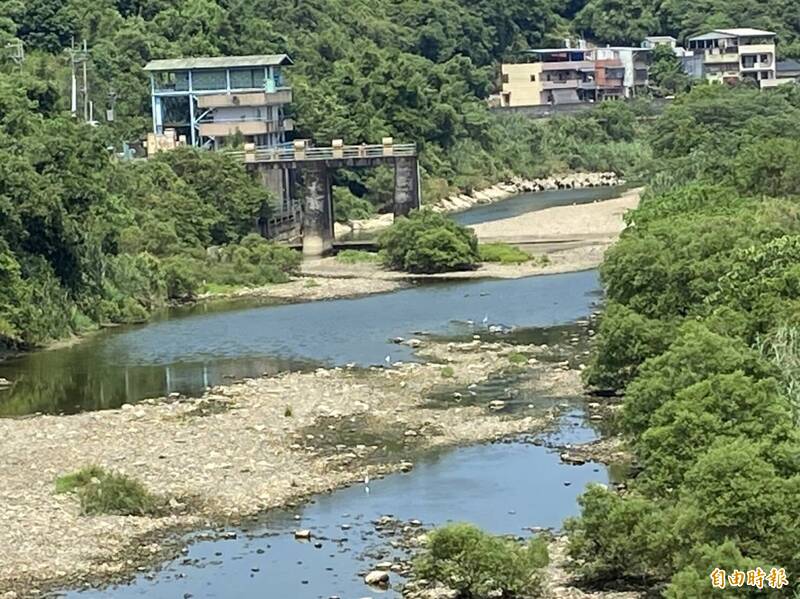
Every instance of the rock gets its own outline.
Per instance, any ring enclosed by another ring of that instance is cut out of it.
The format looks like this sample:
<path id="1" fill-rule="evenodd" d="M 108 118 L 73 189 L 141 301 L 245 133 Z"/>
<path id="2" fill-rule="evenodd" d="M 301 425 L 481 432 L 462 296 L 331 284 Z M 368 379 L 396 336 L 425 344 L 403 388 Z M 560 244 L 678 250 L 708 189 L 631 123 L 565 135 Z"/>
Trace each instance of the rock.
<path id="1" fill-rule="evenodd" d="M 566 452 L 560 454 L 561 461 L 567 464 L 574 465 L 581 465 L 585 464 L 585 460 L 580 457 L 572 455 Z"/>
<path id="2" fill-rule="evenodd" d="M 500 400 L 493 400 L 488 404 L 490 409 L 497 411 L 503 409 L 506 405 L 504 401 Z"/>
<path id="3" fill-rule="evenodd" d="M 383 562 L 376 564 L 375 569 L 375 570 L 384 571 L 389 571 L 393 568 L 393 563 L 391 562 Z"/>
<path id="4" fill-rule="evenodd" d="M 374 586 L 384 587 L 388 586 L 389 580 L 389 573 L 385 571 L 375 570 L 368 573 L 364 578 L 364 580 L 367 585 Z"/>
<path id="5" fill-rule="evenodd" d="M 412 348 L 418 348 L 422 346 L 423 342 L 419 339 L 415 338 L 412 338 L 402 343 L 405 345 Z"/>
<path id="6" fill-rule="evenodd" d="M 412 462 L 401 462 L 400 465 L 400 471 L 403 472 L 409 472 L 413 469 L 414 465 Z"/>
<path id="7" fill-rule="evenodd" d="M 0 378 L 0 387 L 6 387 L 11 385 L 12 383 L 8 379 L 1 377 Z"/>
<path id="8" fill-rule="evenodd" d="M 301 529 L 303 530 L 296 530 L 294 533 L 294 537 L 297 539 L 307 540 L 311 539 L 312 535 L 311 531 L 306 529 Z"/>
<path id="9" fill-rule="evenodd" d="M 418 432 L 414 430 L 410 429 L 408 430 L 406 430 L 404 434 L 405 437 L 414 437 L 418 436 Z"/>

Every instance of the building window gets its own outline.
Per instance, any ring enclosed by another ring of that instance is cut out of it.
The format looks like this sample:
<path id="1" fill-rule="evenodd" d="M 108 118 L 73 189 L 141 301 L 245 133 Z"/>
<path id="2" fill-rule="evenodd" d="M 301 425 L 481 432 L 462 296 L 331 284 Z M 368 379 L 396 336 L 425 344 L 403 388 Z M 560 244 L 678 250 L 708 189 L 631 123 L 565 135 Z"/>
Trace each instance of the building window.
<path id="1" fill-rule="evenodd" d="M 231 70 L 230 75 L 232 89 L 260 89 L 264 87 L 264 83 L 265 77 L 263 68 L 256 68 L 252 69 L 243 69 Z"/>
<path id="2" fill-rule="evenodd" d="M 535 82 L 536 80 L 536 76 L 535 74 L 531 74 L 530 76 L 530 80 L 531 82 Z"/>
<path id="3" fill-rule="evenodd" d="M 502 83 L 507 84 L 509 83 L 509 75 L 507 74 L 503 74 L 502 77 Z"/>
<path id="4" fill-rule="evenodd" d="M 192 72 L 192 86 L 194 90 L 222 90 L 227 88 L 227 76 L 225 70 L 203 70 Z"/>
<path id="5" fill-rule="evenodd" d="M 157 72 L 154 77 L 156 90 L 163 91 L 188 91 L 189 87 L 188 82 L 188 72 Z"/>

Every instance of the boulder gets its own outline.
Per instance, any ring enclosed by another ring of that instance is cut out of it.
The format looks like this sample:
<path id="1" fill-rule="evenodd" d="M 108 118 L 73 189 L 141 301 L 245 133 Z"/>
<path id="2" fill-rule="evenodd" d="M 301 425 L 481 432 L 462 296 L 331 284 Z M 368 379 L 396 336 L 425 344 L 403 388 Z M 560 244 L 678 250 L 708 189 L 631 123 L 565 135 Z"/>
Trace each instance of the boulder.
<path id="1" fill-rule="evenodd" d="M 375 586 L 384 587 L 388 586 L 389 580 L 389 573 L 385 571 L 379 570 L 373 570 L 367 574 L 364 578 L 365 583 L 371 586 Z"/>
<path id="2" fill-rule="evenodd" d="M 311 539 L 312 535 L 311 531 L 306 529 L 302 529 L 304 530 L 295 530 L 294 535 L 295 539 L 307 540 Z"/>

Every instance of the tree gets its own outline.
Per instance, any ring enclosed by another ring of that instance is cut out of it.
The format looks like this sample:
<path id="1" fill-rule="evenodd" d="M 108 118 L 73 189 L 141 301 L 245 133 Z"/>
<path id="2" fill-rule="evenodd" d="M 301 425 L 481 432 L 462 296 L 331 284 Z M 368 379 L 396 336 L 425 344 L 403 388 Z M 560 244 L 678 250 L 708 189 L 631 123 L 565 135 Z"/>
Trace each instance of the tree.
<path id="1" fill-rule="evenodd" d="M 667 45 L 657 45 L 653 50 L 651 54 L 651 61 L 649 74 L 650 80 L 661 95 L 673 95 L 688 89 L 690 80 L 688 75 L 684 71 L 680 60 L 676 55 L 671 47 Z"/>
<path id="2" fill-rule="evenodd" d="M 476 236 L 471 230 L 457 224 L 447 217 L 429 210 L 421 210 L 412 213 L 408 218 L 400 218 L 386 231 L 380 236 L 379 243 L 386 257 L 386 263 L 390 268 L 415 273 L 432 273 L 471 269 L 479 260 L 478 245 Z"/>
<path id="3" fill-rule="evenodd" d="M 771 366 L 755 351 L 749 348 L 743 341 L 724 337 L 710 331 L 703 324 L 689 321 L 682 326 L 673 342 L 665 352 L 646 361 L 640 368 L 638 377 L 627 387 L 621 420 L 624 430 L 635 437 L 642 435 L 652 425 L 654 416 L 659 407 L 674 398 L 678 392 L 717 374 L 728 374 L 740 371 L 756 379 L 765 378 L 774 372 Z"/>

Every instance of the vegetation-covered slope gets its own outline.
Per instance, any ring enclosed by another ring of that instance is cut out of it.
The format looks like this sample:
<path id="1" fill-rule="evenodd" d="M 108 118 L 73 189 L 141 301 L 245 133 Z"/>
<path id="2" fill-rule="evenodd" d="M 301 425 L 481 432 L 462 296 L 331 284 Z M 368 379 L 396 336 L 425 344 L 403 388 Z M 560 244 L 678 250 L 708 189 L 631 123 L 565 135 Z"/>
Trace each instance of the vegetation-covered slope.
<path id="1" fill-rule="evenodd" d="M 579 572 L 595 582 L 622 581 L 649 585 L 668 581 L 667 597 L 711 597 L 714 593 L 707 574 L 715 567 L 729 570 L 785 568 L 790 584 L 797 587 L 800 498 L 800 404 L 798 397 L 800 342 L 800 181 L 797 177 L 800 101 L 796 87 L 767 95 L 754 90 L 705 87 L 679 99 L 654 125 L 650 139 L 654 157 L 652 185 L 638 210 L 629 215 L 630 227 L 608 255 L 601 272 L 608 299 L 588 382 L 626 393 L 618 425 L 630 442 L 642 469 L 623 497 L 596 487 L 582 497 L 583 516 L 570 524 L 572 555 L 579 559 Z M 764 596 L 755 589 L 742 589 L 737 596 Z"/>

